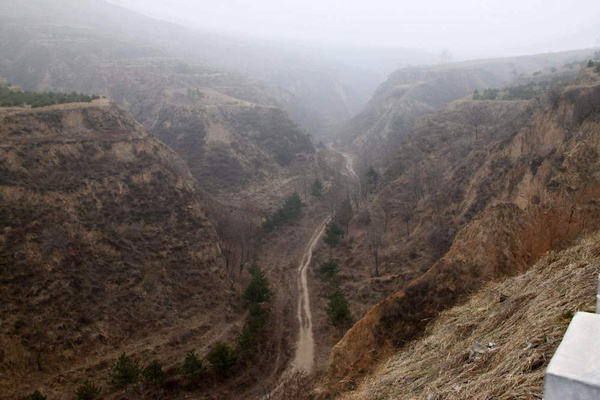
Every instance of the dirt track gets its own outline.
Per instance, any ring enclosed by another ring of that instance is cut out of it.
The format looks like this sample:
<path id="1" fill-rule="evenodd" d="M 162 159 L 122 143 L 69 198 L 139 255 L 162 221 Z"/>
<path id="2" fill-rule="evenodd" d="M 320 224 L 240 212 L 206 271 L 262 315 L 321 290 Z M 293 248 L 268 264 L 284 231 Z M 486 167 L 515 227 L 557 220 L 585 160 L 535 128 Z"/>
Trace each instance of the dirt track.
<path id="1" fill-rule="evenodd" d="M 326 225 L 329 221 L 331 217 L 327 217 L 323 223 L 319 226 L 311 238 L 298 269 L 298 290 L 299 290 L 297 315 L 299 326 L 299 332 L 295 356 L 292 365 L 294 369 L 301 371 L 310 373 L 314 366 L 314 342 L 312 326 L 312 315 L 310 307 L 310 299 L 307 278 L 307 271 L 310 266 L 314 249 L 316 245 L 324 233 Z"/>

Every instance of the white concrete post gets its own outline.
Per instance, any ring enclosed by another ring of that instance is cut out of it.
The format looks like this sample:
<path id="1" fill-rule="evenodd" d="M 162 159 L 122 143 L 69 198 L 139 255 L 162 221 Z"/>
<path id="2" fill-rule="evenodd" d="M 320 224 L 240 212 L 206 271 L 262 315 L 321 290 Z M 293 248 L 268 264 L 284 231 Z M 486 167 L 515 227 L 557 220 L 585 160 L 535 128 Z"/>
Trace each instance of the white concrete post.
<path id="1" fill-rule="evenodd" d="M 545 380 L 544 400 L 600 400 L 600 347 L 598 339 L 600 335 L 600 315 L 591 313 L 579 312 L 573 318 L 561 343 L 547 368 Z"/>
<path id="2" fill-rule="evenodd" d="M 600 274 L 599 276 L 598 289 L 597 296 L 596 313 L 599 314 L 600 314 Z"/>

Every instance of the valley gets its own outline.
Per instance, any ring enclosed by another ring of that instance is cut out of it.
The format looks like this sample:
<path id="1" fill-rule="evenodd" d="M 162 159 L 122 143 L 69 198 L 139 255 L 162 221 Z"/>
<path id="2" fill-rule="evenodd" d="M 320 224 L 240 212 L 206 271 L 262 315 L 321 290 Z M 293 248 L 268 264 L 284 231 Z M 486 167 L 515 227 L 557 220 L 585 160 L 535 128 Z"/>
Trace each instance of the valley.
<path id="1" fill-rule="evenodd" d="M 420 49 L 371 49 L 356 64 L 381 66 L 370 70 L 342 62 L 302 45 L 206 31 L 156 19 L 103 0 L 24 0 L 20 4 L 0 0 L 0 299 L 0 400 L 276 399 L 539 399 L 544 392 L 544 373 L 575 312 L 592 311 L 598 274 L 600 201 L 600 50 L 591 48 L 453 62 L 444 50 L 440 61 Z M 408 60 L 385 79 L 380 74 L 390 59 Z"/>

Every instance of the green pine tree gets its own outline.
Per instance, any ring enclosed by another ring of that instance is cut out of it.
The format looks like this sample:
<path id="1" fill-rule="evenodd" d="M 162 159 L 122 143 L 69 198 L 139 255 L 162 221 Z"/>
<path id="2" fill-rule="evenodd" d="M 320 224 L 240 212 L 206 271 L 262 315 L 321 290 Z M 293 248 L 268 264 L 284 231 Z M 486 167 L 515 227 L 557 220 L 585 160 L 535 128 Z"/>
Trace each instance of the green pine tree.
<path id="1" fill-rule="evenodd" d="M 100 389 L 93 384 L 93 383 L 87 380 L 77 389 L 76 396 L 76 400 L 100 400 Z"/>
<path id="2" fill-rule="evenodd" d="M 140 368 L 138 362 L 129 357 L 124 352 L 115 362 L 111 370 L 111 384 L 116 389 L 124 389 L 127 391 L 128 386 L 137 383 L 140 375 Z"/>
<path id="3" fill-rule="evenodd" d="M 206 372 L 201 360 L 197 357 L 194 351 L 189 351 L 186 355 L 184 362 L 181 368 L 181 372 L 188 381 L 193 385 L 197 385 L 202 378 Z"/>
<path id="4" fill-rule="evenodd" d="M 345 233 L 347 234 L 349 230 L 349 225 L 353 217 L 353 210 L 351 202 L 349 198 L 346 198 L 340 205 L 336 214 L 337 220 L 339 224 L 345 228 Z"/>
<path id="5" fill-rule="evenodd" d="M 145 384 L 152 387 L 157 394 L 164 383 L 166 376 L 165 372 L 163 371 L 161 363 L 154 359 L 151 363 L 142 370 L 142 376 Z"/>
<path id="6" fill-rule="evenodd" d="M 236 364 L 238 356 L 232 348 L 226 344 L 219 341 L 214 348 L 210 351 L 207 357 L 207 360 L 215 370 L 218 373 L 225 377 L 232 367 Z"/>
<path id="7" fill-rule="evenodd" d="M 343 233 L 343 231 L 335 221 L 330 221 L 327 225 L 325 230 L 325 234 L 324 241 L 330 248 L 330 257 L 331 259 L 333 248 L 336 247 L 340 243 Z"/>
<path id="8" fill-rule="evenodd" d="M 322 180 L 317 179 L 316 178 L 311 187 L 311 191 L 310 194 L 315 197 L 319 198 L 323 197 L 323 185 L 321 181 Z"/>
<path id="9" fill-rule="evenodd" d="M 335 327 L 341 327 L 348 326 L 352 320 L 348 302 L 343 291 L 339 287 L 335 287 L 333 291 L 327 296 L 328 300 L 326 311 L 331 325 Z"/>
<path id="10" fill-rule="evenodd" d="M 46 400 L 47 398 L 47 397 L 43 395 L 37 390 L 36 390 L 25 399 L 27 400 Z"/>
<path id="11" fill-rule="evenodd" d="M 252 304 L 258 304 L 269 301 L 273 294 L 270 288 L 269 280 L 264 271 L 259 268 L 256 264 L 254 264 L 249 270 L 252 276 L 250 283 L 242 295 L 242 299 Z"/>
<path id="12" fill-rule="evenodd" d="M 330 260 L 323 262 L 320 266 L 320 274 L 323 280 L 330 280 L 336 276 L 339 271 L 339 267 L 337 261 L 330 259 Z"/>

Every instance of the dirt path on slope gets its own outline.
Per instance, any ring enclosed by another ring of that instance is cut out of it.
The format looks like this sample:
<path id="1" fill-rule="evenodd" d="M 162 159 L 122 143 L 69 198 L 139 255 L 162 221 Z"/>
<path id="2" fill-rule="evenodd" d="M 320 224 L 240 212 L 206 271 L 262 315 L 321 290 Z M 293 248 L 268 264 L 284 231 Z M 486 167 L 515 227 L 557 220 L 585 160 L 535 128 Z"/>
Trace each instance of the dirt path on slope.
<path id="1" fill-rule="evenodd" d="M 312 319 L 312 313 L 310 307 L 310 297 L 307 279 L 307 271 L 310 267 L 311 262 L 314 249 L 322 236 L 325 230 L 326 225 L 329 221 L 331 217 L 327 217 L 315 231 L 309 243 L 300 263 L 298 271 L 298 307 L 297 314 L 299 329 L 295 356 L 291 367 L 296 370 L 309 373 L 312 372 L 314 365 L 314 343 Z"/>
<path id="2" fill-rule="evenodd" d="M 324 233 L 327 223 L 332 219 L 329 215 L 317 228 L 312 236 L 300 262 L 298 272 L 298 307 L 297 314 L 299 330 L 295 356 L 292 364 L 292 368 L 298 371 L 309 373 L 312 372 L 315 361 L 315 349 L 313 333 L 312 314 L 310 306 L 310 296 L 307 279 L 307 272 L 311 264 L 313 252 L 317 244 Z M 345 167 L 345 173 L 352 181 L 358 181 L 358 176 L 354 169 L 354 160 L 351 155 L 334 149 L 332 144 L 327 145 L 332 151 L 337 152 L 343 156 L 346 162 Z"/>

